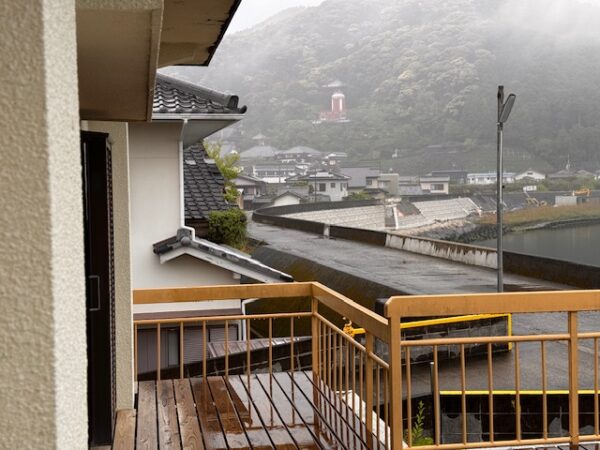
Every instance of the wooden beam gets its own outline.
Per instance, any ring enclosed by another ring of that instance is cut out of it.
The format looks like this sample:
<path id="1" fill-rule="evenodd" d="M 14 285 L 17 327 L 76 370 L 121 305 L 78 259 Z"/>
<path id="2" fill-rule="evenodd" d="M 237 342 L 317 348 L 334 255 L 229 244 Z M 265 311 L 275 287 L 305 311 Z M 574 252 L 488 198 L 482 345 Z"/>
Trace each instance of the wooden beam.
<path id="1" fill-rule="evenodd" d="M 171 303 L 182 302 L 223 300 L 234 299 L 259 298 L 276 298 L 305 297 L 311 295 L 311 282 L 297 283 L 255 284 L 227 285 L 169 288 L 147 289 L 137 289 L 133 290 L 133 304 L 140 304 Z"/>

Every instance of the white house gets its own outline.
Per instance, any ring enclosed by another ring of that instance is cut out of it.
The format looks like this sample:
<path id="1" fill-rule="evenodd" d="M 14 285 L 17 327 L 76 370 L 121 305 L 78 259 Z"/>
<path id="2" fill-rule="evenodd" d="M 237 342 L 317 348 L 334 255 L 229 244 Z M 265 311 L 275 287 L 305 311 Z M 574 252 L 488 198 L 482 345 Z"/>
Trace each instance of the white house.
<path id="1" fill-rule="evenodd" d="M 312 173 L 299 177 L 295 177 L 293 181 L 305 181 L 319 194 L 326 195 L 333 201 L 341 201 L 344 197 L 348 196 L 348 182 L 350 178 L 346 175 L 329 172 L 322 171 L 314 173 Z"/>
<path id="2" fill-rule="evenodd" d="M 467 176 L 467 184 L 480 185 L 484 185 L 495 184 L 497 181 L 497 172 L 485 172 L 483 173 L 469 173 Z M 503 177 L 503 182 L 506 184 L 510 184 L 515 182 L 515 172 L 504 172 Z"/>
<path id="3" fill-rule="evenodd" d="M 196 222 L 206 220 L 209 211 L 228 209 L 223 199 L 223 181 L 217 167 L 201 148 L 190 152 L 195 143 L 216 131 L 242 119 L 246 107 L 238 108 L 237 97 L 221 94 L 168 77 L 158 75 L 151 122 L 129 124 L 129 164 L 130 170 L 132 289 L 177 287 L 239 283 L 242 276 L 261 282 L 277 282 L 290 281 L 291 277 L 274 270 L 231 248 L 215 244 L 198 236 Z M 224 315 L 241 314 L 242 308 L 240 299 L 211 302 L 191 302 L 172 304 L 133 305 L 133 314 L 135 319 L 150 319 L 197 316 L 199 311 L 208 314 Z M 139 373 L 156 368 L 156 333 L 154 329 L 139 329 L 138 334 Z M 171 339 L 167 329 L 161 336 L 165 348 L 161 355 L 161 366 L 165 368 L 179 364 L 176 338 Z M 185 330 L 186 365 L 199 356 L 193 349 L 201 339 L 200 330 Z M 223 323 L 215 323 L 207 339 L 223 339 L 226 333 Z M 236 321 L 227 326 L 227 334 L 234 340 L 243 332 Z"/>
<path id="4" fill-rule="evenodd" d="M 546 180 L 546 175 L 543 173 L 534 170 L 530 168 L 525 171 L 515 175 L 515 180 L 518 181 L 526 180 L 531 181 L 531 180 L 536 181 Z"/>
<path id="5" fill-rule="evenodd" d="M 423 191 L 427 191 L 432 194 L 449 194 L 449 184 L 450 180 L 449 176 L 422 176 L 419 180 L 420 187 Z"/>

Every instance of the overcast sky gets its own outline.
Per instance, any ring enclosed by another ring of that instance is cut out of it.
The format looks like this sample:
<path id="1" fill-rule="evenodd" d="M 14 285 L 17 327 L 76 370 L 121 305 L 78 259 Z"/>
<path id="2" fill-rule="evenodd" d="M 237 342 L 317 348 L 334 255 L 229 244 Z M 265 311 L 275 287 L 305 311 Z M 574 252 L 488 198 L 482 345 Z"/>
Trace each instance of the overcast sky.
<path id="1" fill-rule="evenodd" d="M 273 15 L 288 8 L 298 6 L 314 6 L 320 4 L 324 0 L 242 0 L 241 4 L 237 11 L 231 24 L 228 29 L 227 33 L 233 33 L 250 27 L 263 21 Z"/>

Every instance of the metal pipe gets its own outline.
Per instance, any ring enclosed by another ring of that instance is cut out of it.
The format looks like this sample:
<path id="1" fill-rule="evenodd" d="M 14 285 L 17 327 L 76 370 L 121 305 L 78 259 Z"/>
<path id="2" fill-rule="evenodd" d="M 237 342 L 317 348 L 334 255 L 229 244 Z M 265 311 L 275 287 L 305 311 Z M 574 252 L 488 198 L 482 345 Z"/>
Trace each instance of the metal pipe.
<path id="1" fill-rule="evenodd" d="M 504 87 L 499 85 L 497 94 L 498 104 L 497 139 L 497 226 L 497 292 L 503 292 L 503 244 L 502 239 L 503 217 L 503 130 L 503 125 L 500 120 L 500 117 L 504 100 Z"/>

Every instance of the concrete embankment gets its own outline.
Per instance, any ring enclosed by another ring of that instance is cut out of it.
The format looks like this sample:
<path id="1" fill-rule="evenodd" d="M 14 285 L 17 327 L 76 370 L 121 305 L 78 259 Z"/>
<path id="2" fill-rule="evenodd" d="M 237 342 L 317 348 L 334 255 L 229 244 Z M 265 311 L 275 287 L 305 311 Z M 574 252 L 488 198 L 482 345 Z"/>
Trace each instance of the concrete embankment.
<path id="1" fill-rule="evenodd" d="M 292 218 L 282 215 L 295 212 L 315 210 L 310 208 L 333 209 L 332 205 L 338 208 L 344 207 L 363 206 L 376 203 L 372 201 L 355 202 L 323 203 L 266 208 L 254 212 L 253 218 L 255 222 L 302 231 L 321 236 L 358 242 L 434 257 L 471 266 L 492 269 L 496 268 L 496 249 L 417 236 L 409 236 L 382 231 L 366 230 Z M 589 289 L 600 288 L 600 268 L 564 261 L 504 251 L 504 267 L 506 272 L 547 281 Z"/>

